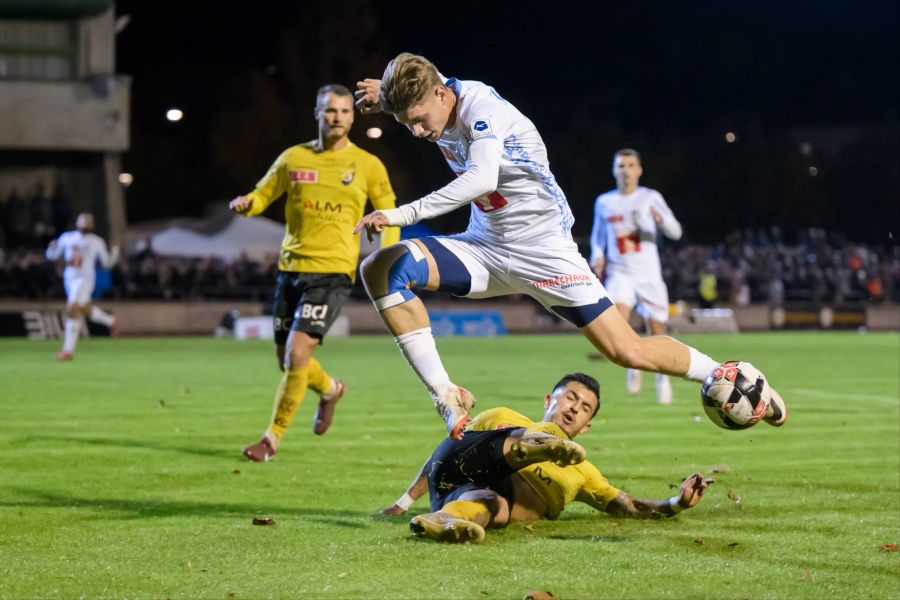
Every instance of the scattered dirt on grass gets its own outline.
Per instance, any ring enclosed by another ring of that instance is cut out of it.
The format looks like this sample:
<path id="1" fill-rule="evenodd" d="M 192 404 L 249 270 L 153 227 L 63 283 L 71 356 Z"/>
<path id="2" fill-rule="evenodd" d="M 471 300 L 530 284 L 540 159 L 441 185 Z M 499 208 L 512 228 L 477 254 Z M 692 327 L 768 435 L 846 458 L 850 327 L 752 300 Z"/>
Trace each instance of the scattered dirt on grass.
<path id="1" fill-rule="evenodd" d="M 270 517 L 254 517 L 252 521 L 253 525 L 265 526 L 270 525 L 275 525 L 275 521 L 274 518 L 269 516 Z"/>

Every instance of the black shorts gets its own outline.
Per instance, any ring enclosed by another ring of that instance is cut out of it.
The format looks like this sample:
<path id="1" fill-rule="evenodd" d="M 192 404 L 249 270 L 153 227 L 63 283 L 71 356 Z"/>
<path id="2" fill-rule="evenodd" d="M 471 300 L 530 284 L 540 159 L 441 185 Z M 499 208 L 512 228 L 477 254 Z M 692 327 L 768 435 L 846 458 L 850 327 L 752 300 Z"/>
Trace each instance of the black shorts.
<path id="1" fill-rule="evenodd" d="M 284 345 L 291 330 L 303 332 L 321 340 L 333 324 L 349 297 L 352 286 L 351 278 L 345 274 L 278 271 L 274 297 L 274 328 L 275 344 Z"/>
<path id="2" fill-rule="evenodd" d="M 427 470 L 431 512 L 438 511 L 447 503 L 458 498 L 468 491 L 479 489 L 487 489 L 495 492 L 507 500 L 510 506 L 515 502 L 514 491 L 511 475 L 516 472 L 506 461 L 503 454 L 503 445 L 505 440 L 515 428 L 487 431 L 467 431 L 461 440 L 445 439 L 436 449 L 430 458 Z"/>

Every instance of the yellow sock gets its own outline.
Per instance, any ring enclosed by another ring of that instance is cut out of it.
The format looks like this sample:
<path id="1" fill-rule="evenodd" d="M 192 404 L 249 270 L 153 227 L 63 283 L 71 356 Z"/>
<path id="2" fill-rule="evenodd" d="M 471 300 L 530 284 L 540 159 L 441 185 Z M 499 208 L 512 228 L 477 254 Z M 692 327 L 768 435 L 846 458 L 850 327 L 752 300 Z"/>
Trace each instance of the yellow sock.
<path id="1" fill-rule="evenodd" d="M 283 436 L 303 400 L 307 390 L 309 378 L 309 370 L 307 366 L 296 368 L 288 368 L 276 392 L 275 409 L 269 430 L 279 438 Z"/>
<path id="2" fill-rule="evenodd" d="M 455 500 L 444 505 L 441 510 L 463 519 L 477 523 L 484 527 L 490 522 L 491 516 L 487 506 L 481 502 L 465 500 Z"/>
<path id="3" fill-rule="evenodd" d="M 309 388 L 319 394 L 331 392 L 334 384 L 332 377 L 326 372 L 319 361 L 314 357 L 310 357 L 308 366 L 309 372 Z"/>

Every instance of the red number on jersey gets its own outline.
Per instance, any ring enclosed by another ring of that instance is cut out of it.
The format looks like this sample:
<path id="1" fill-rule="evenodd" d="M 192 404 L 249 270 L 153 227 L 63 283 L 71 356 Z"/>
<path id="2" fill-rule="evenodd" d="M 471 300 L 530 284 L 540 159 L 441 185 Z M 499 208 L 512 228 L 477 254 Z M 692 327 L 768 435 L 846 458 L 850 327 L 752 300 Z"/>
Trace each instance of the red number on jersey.
<path id="1" fill-rule="evenodd" d="M 630 252 L 640 252 L 641 248 L 640 239 L 640 235 L 638 231 L 633 231 L 626 235 L 617 237 L 616 240 L 619 254 L 626 254 Z"/>
<path id="2" fill-rule="evenodd" d="M 506 206 L 510 203 L 501 195 L 496 191 L 475 200 L 475 205 L 484 212 L 489 212 Z"/>

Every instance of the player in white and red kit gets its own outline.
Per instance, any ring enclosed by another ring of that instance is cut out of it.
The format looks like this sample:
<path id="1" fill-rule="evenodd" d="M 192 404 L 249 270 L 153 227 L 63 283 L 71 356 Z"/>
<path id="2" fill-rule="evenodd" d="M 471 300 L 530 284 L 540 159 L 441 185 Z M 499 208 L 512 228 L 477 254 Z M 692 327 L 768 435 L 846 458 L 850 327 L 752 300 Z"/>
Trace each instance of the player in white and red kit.
<path id="1" fill-rule="evenodd" d="M 613 172 L 618 188 L 598 196 L 595 203 L 593 228 L 591 238 L 591 267 L 602 280 L 605 273 L 604 284 L 616 306 L 627 321 L 634 307 L 647 320 L 651 335 L 662 335 L 666 333 L 669 302 L 668 293 L 663 279 L 656 241 L 658 232 L 675 241 L 682 237 L 682 228 L 660 193 L 655 190 L 638 185 L 643 170 L 639 153 L 632 149 L 622 149 L 614 155 Z M 656 377 L 657 401 L 662 404 L 671 404 L 672 390 L 668 375 L 659 372 Z M 641 371 L 634 369 L 627 369 L 627 389 L 634 395 L 641 389 Z"/>
<path id="2" fill-rule="evenodd" d="M 65 259 L 64 284 L 67 296 L 67 306 L 63 347 L 57 355 L 58 360 L 72 360 L 82 322 L 82 316 L 109 327 L 113 335 L 117 335 L 117 325 L 115 317 L 92 304 L 92 297 L 96 280 L 95 264 L 99 261 L 105 269 L 112 267 L 118 259 L 118 248 L 114 247 L 110 253 L 103 239 L 94 233 L 94 217 L 88 213 L 80 213 L 76 221 L 76 230 L 63 233 L 57 240 L 51 241 L 46 252 L 46 257 L 50 260 Z"/>
<path id="3" fill-rule="evenodd" d="M 607 293 L 577 249 L 570 232 L 574 220 L 565 196 L 550 171 L 546 149 L 533 123 L 485 83 L 443 78 L 426 58 L 403 52 L 389 63 L 381 80 L 368 79 L 358 83 L 357 104 L 363 112 L 388 111 L 417 137 L 436 143 L 458 178 L 437 191 L 399 208 L 372 212 L 361 219 L 355 230 L 366 228 L 370 235 L 388 226 L 406 226 L 472 204 L 469 229 L 457 235 L 407 240 L 371 255 L 362 265 L 362 276 L 369 294 L 404 356 L 429 391 L 453 438 L 461 437 L 474 399 L 469 392 L 452 383 L 438 355 L 426 309 L 412 289 L 444 290 L 458 296 L 476 298 L 525 293 L 578 327 L 595 347 L 621 366 L 664 372 L 702 381 L 719 363 L 700 352 L 666 336 L 640 338 L 612 305 Z"/>

